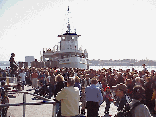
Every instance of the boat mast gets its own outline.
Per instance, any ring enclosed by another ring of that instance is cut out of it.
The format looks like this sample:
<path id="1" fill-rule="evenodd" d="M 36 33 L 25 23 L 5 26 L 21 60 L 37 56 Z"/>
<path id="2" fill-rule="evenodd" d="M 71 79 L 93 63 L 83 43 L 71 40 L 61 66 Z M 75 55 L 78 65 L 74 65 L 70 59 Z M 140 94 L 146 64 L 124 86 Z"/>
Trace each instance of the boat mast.
<path id="1" fill-rule="evenodd" d="M 68 23 L 67 27 L 68 29 L 67 31 L 69 34 L 71 29 L 70 28 L 69 18 L 68 16 Z M 70 12 L 69 11 L 69 5 L 68 7 L 68 11 L 67 9 L 69 15 Z"/>

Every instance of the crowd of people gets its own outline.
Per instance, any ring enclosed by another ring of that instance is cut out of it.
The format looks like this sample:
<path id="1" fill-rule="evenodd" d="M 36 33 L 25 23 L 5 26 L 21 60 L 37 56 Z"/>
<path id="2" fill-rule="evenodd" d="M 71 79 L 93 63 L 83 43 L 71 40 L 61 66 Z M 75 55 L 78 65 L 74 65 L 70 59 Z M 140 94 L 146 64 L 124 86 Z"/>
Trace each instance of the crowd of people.
<path id="1" fill-rule="evenodd" d="M 128 69 L 126 70 L 118 69 L 120 70 L 110 69 L 112 68 L 106 69 L 104 68 L 99 70 L 87 69 L 89 70 L 74 68 L 36 68 L 32 67 L 28 68 L 18 68 L 14 75 L 20 79 L 23 83 L 23 85 L 29 85 L 33 87 L 31 88 L 37 89 L 45 85 L 49 85 L 49 99 L 54 96 L 56 102 L 56 110 L 57 116 L 77 116 L 80 114 L 84 114 L 86 113 L 85 109 L 87 109 L 87 117 L 93 117 L 98 116 L 98 111 L 101 104 L 105 101 L 106 103 L 106 107 L 104 111 L 104 115 L 109 114 L 110 104 L 112 101 L 118 107 L 117 110 L 118 110 L 117 117 L 121 117 L 121 115 L 127 104 L 128 103 L 131 108 L 136 108 L 132 110 L 133 112 L 133 116 L 142 117 L 149 117 L 155 113 L 156 109 L 155 105 L 156 93 L 156 71 L 153 70 L 149 71 L 146 68 L 143 64 L 143 71 L 138 71 L 133 68 L 132 70 Z M 8 68 L 4 69 L 0 69 L 0 77 L 6 77 L 12 76 L 11 70 Z M 82 102 L 81 109 L 77 107 L 79 107 L 79 101 Z M 137 101 L 139 104 L 135 107 Z"/>

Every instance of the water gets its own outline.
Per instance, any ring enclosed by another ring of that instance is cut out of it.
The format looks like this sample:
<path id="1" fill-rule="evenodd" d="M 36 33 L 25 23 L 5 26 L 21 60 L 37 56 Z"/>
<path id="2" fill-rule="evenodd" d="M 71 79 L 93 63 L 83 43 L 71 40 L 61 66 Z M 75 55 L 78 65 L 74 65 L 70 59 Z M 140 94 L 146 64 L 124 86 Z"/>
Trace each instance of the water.
<path id="1" fill-rule="evenodd" d="M 143 67 L 141 66 L 91 66 L 88 68 L 96 70 L 106 68 L 104 69 L 108 69 L 109 68 L 118 70 L 121 69 L 125 70 L 128 69 L 132 70 L 133 67 L 135 70 L 142 71 L 143 69 Z M 147 66 L 147 70 L 149 71 L 154 70 L 156 71 L 156 66 Z M 0 66 L 1 69 L 7 69 L 5 68 L 10 66 Z"/>
<path id="2" fill-rule="evenodd" d="M 121 69 L 125 70 L 128 69 L 132 70 L 132 68 L 133 68 L 138 71 L 142 71 L 143 69 L 143 67 L 141 66 L 91 66 L 88 68 L 96 70 L 106 68 L 104 69 L 109 69 L 109 68 L 118 70 Z M 156 71 L 156 66 L 147 66 L 147 70 L 149 71 L 154 70 Z"/>

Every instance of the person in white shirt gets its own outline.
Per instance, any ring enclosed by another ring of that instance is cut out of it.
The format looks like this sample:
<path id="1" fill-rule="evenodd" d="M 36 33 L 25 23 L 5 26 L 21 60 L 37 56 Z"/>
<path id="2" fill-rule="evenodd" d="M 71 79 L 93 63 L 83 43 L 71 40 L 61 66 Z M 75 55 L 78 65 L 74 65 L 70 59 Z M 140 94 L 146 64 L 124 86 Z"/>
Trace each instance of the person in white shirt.
<path id="1" fill-rule="evenodd" d="M 24 90 L 25 81 L 25 77 L 26 75 L 23 69 L 21 69 L 21 73 L 18 75 L 20 78 L 21 83 L 22 81 L 22 89 Z"/>
<path id="2" fill-rule="evenodd" d="M 72 116 L 73 117 L 77 117 L 79 114 L 79 103 L 80 99 L 79 88 L 77 87 L 72 87 L 74 86 L 74 82 L 75 82 L 73 78 L 69 78 L 67 81 L 67 87 L 66 87 L 59 92 L 56 97 L 56 100 L 61 101 L 61 116 L 66 117 Z"/>
<path id="3" fill-rule="evenodd" d="M 97 81 L 99 82 L 95 85 L 98 87 L 100 88 L 98 89 L 102 89 L 102 85 L 100 81 Z"/>

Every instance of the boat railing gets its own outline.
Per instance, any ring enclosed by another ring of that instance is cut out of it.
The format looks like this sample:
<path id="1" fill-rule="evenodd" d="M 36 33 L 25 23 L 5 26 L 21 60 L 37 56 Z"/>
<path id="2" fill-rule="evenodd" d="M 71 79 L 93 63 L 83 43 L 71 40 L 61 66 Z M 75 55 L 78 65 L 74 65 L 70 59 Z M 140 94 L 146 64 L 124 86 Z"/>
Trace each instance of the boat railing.
<path id="1" fill-rule="evenodd" d="M 42 96 L 37 95 L 32 93 L 30 93 L 26 91 L 7 91 L 10 92 L 19 93 L 23 93 L 23 103 L 19 103 L 11 104 L 8 103 L 4 104 L 0 104 L 0 107 L 4 107 L 15 106 L 23 106 L 23 117 L 25 117 L 26 114 L 25 113 L 26 105 L 38 105 L 49 104 L 53 104 L 52 117 L 56 117 L 56 102 L 53 100 L 48 99 Z M 26 94 L 32 95 L 38 97 L 44 101 L 38 102 L 33 103 L 31 102 L 27 103 L 26 100 Z"/>

